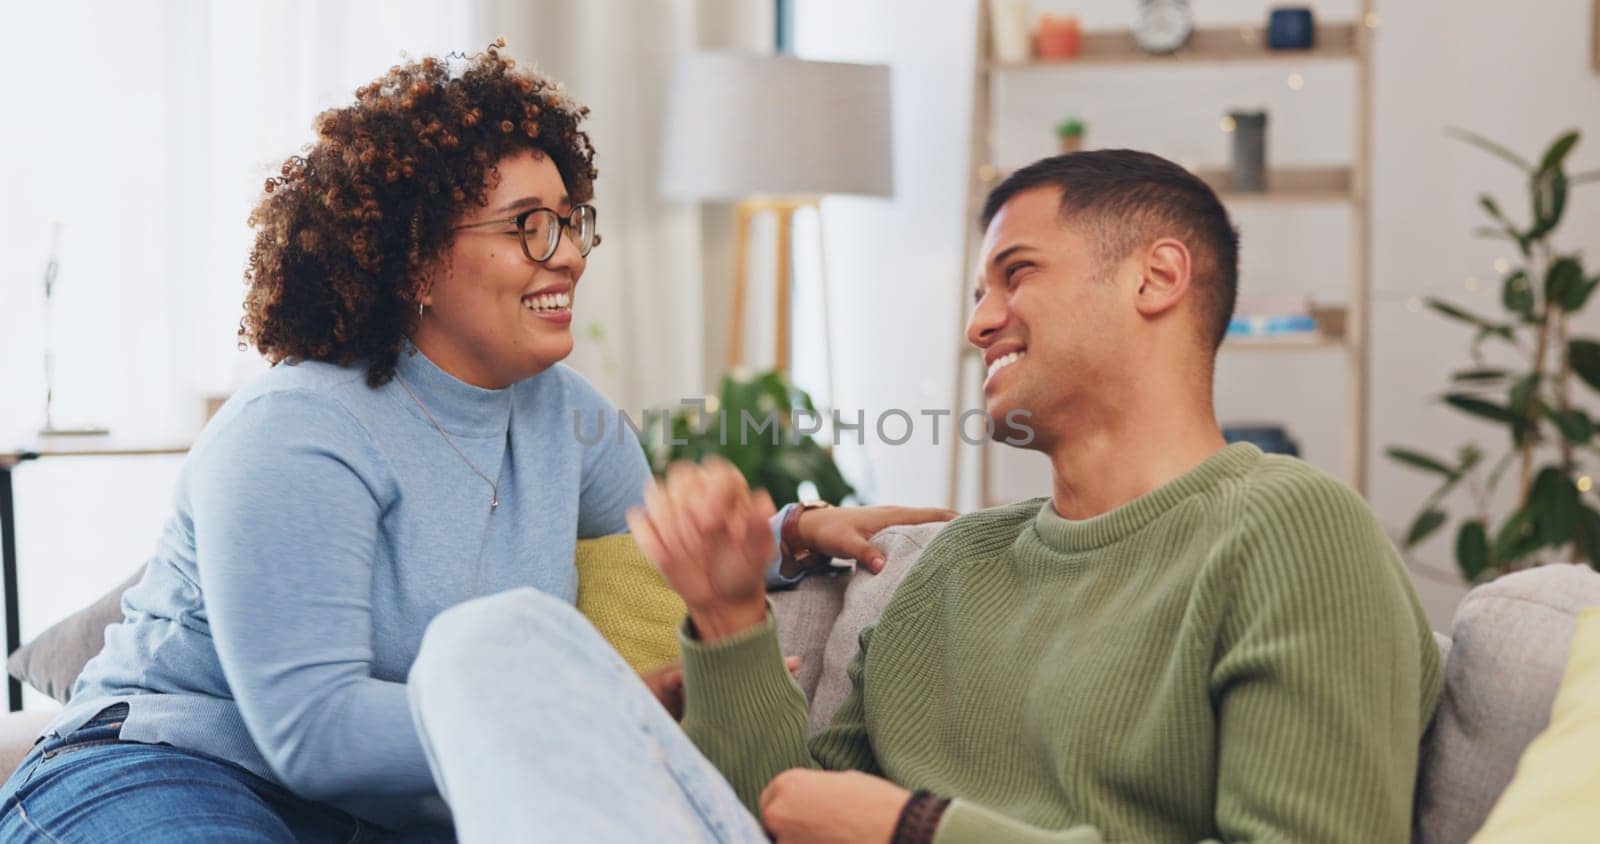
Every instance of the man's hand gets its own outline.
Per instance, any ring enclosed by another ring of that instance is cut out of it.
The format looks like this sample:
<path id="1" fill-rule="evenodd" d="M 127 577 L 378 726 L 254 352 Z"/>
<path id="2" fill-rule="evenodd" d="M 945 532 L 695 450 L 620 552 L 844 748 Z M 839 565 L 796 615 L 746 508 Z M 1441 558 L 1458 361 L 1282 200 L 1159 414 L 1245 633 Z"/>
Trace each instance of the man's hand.
<path id="1" fill-rule="evenodd" d="M 886 563 L 883 553 L 869 542 L 872 536 L 889 526 L 951 520 L 959 515 L 954 511 L 941 508 L 915 508 L 891 506 L 843 507 L 809 510 L 800 514 L 795 527 L 803 546 L 827 558 L 853 559 L 874 573 L 880 572 Z M 783 572 L 787 576 L 794 576 L 792 572 Z"/>
<path id="2" fill-rule="evenodd" d="M 827 772 L 792 768 L 776 776 L 760 796 L 761 817 L 764 826 L 779 844 L 887 844 L 892 838 L 900 814 L 912 793 L 885 779 L 858 772 Z"/>
<path id="3" fill-rule="evenodd" d="M 685 603 L 701 641 L 712 643 L 760 624 L 766 617 L 765 574 L 777 548 L 769 522 L 776 509 L 766 491 L 751 492 L 739 471 L 728 461 L 713 457 L 700 465 L 677 463 L 670 468 L 664 483 L 647 482 L 644 492 L 646 508 L 630 508 L 626 520 L 641 549 Z"/>

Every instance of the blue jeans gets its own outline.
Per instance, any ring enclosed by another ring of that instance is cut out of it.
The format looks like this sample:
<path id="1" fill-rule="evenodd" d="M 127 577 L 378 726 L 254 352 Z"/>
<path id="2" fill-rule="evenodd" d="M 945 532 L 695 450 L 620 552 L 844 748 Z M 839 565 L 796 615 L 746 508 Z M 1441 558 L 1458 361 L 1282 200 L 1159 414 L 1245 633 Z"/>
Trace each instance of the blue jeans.
<path id="1" fill-rule="evenodd" d="M 243 842 L 359 842 L 388 840 L 387 834 L 338 809 L 298 797 L 284 788 L 225 761 L 167 745 L 120 741 L 120 731 L 127 707 L 121 703 L 106 710 L 69 735 L 40 741 L 0 791 L 0 841 L 48 844 L 119 841 L 176 843 Z"/>
<path id="2" fill-rule="evenodd" d="M 412 712 L 439 789 L 449 806 L 462 842 L 543 841 L 621 842 L 767 842 L 759 822 L 740 803 L 731 786 L 702 755 L 624 661 L 571 605 L 532 589 L 518 589 L 464 603 L 441 614 L 430 625 L 407 684 Z"/>

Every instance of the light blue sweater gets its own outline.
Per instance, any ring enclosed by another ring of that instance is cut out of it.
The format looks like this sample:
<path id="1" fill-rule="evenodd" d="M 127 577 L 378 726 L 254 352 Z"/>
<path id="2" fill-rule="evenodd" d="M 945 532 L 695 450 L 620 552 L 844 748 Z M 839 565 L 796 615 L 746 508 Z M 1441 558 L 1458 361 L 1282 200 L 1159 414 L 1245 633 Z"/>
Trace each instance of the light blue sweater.
<path id="1" fill-rule="evenodd" d="M 529 585 L 572 603 L 576 599 L 575 541 L 625 531 L 624 510 L 639 503 L 648 467 L 638 442 L 606 400 L 582 377 L 562 365 L 496 392 L 457 381 L 420 354 L 402 354 L 398 372 L 474 466 L 499 481 L 499 508 L 490 513 L 491 489 L 445 441 L 398 381 L 369 389 L 363 370 L 314 362 L 276 366 L 230 399 L 200 436 L 179 475 L 172 514 L 143 580 L 123 596 L 124 623 L 107 628 L 105 648 L 80 675 L 70 704 L 47 732 L 68 733 L 113 701 L 131 704 L 122 737 L 140 742 L 163 742 L 229 760 L 311 799 L 326 801 L 381 823 L 400 824 L 447 817 L 413 726 L 404 685 L 428 623 L 443 610 L 476 596 Z M 582 440 L 574 431 L 574 411 L 582 415 Z"/>

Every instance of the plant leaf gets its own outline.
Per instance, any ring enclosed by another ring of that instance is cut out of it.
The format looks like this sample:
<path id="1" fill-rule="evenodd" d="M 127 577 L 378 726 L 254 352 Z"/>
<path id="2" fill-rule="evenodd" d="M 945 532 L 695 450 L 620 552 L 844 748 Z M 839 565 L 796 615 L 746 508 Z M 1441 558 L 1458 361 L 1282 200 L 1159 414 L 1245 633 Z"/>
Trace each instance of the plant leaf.
<path id="1" fill-rule="evenodd" d="M 1487 537 L 1483 521 L 1474 519 L 1464 522 L 1458 530 L 1455 551 L 1458 566 L 1465 577 L 1470 581 L 1474 581 L 1488 568 L 1490 561 Z"/>
<path id="2" fill-rule="evenodd" d="M 1509 374 L 1508 370 L 1489 368 L 1474 369 L 1459 371 L 1452 375 L 1452 381 L 1479 384 L 1501 380 Z"/>
<path id="3" fill-rule="evenodd" d="M 1553 171 L 1561 167 L 1566 157 L 1580 139 L 1580 132 L 1572 130 L 1558 137 L 1549 147 L 1542 158 L 1539 170 L 1546 172 Z"/>
<path id="4" fill-rule="evenodd" d="M 1574 339 L 1568 345 L 1568 360 L 1574 372 L 1593 389 L 1600 390 L 1600 342 L 1587 339 Z"/>
<path id="5" fill-rule="evenodd" d="M 1443 512 L 1436 509 L 1427 509 L 1416 518 L 1408 531 L 1405 545 L 1408 549 L 1413 547 L 1435 531 L 1447 521 L 1447 515 Z"/>
<path id="6" fill-rule="evenodd" d="M 1577 409 L 1571 409 L 1563 412 L 1551 411 L 1547 414 L 1556 427 L 1568 441 L 1576 445 L 1586 444 L 1593 436 L 1594 432 L 1593 422 L 1583 410 Z"/>
<path id="7" fill-rule="evenodd" d="M 1516 562 L 1539 547 L 1538 534 L 1534 520 L 1533 512 L 1531 506 L 1518 509 L 1501 527 L 1494 539 L 1490 557 L 1497 565 L 1506 565 Z"/>
<path id="8" fill-rule="evenodd" d="M 1440 475 L 1452 480 L 1458 477 L 1458 472 L 1438 459 L 1420 452 L 1400 447 L 1387 448 L 1385 453 L 1392 459 L 1418 469 Z"/>
<path id="9" fill-rule="evenodd" d="M 1446 134 L 1466 142 L 1507 162 L 1526 172 L 1530 172 L 1534 169 L 1533 165 L 1505 147 L 1480 135 L 1455 127 L 1446 128 Z"/>
<path id="10" fill-rule="evenodd" d="M 1565 208 L 1569 189 L 1567 176 L 1561 170 L 1537 172 L 1530 180 L 1530 189 L 1535 223 L 1523 236 L 1528 240 L 1538 240 L 1550 233 L 1559 223 Z"/>
<path id="11" fill-rule="evenodd" d="M 1539 472 L 1535 479 L 1529 498 L 1529 508 L 1538 510 L 1533 517 L 1538 526 L 1541 543 L 1546 546 L 1561 547 L 1574 540 L 1581 507 L 1578 491 L 1571 477 L 1557 467 L 1546 467 Z"/>
<path id="12" fill-rule="evenodd" d="M 1505 407 L 1468 394 L 1452 393 L 1443 397 L 1445 401 L 1465 413 L 1498 422 L 1509 424 L 1516 422 L 1517 417 Z"/>
<path id="13" fill-rule="evenodd" d="M 1527 255 L 1527 250 L 1521 236 L 1505 228 L 1498 228 L 1491 226 L 1477 226 L 1471 232 L 1476 237 L 1490 239 L 1504 239 L 1517 243 L 1525 256 Z"/>
<path id="14" fill-rule="evenodd" d="M 1491 218 L 1500 223 L 1508 229 L 1512 227 L 1493 197 L 1487 194 L 1483 194 L 1479 196 L 1479 204 Z"/>
<path id="15" fill-rule="evenodd" d="M 1534 320 L 1535 297 L 1524 270 L 1518 270 L 1505 277 L 1502 292 L 1502 302 L 1507 309 L 1517 313 L 1527 320 Z"/>
<path id="16" fill-rule="evenodd" d="M 1566 299 L 1561 303 L 1564 310 L 1569 313 L 1573 313 L 1582 310 L 1596 287 L 1600 285 L 1600 275 L 1572 286 L 1568 291 Z"/>
<path id="17" fill-rule="evenodd" d="M 1497 324 L 1485 318 L 1465 310 L 1448 302 L 1430 297 L 1424 301 L 1427 306 L 1446 317 L 1487 329 L 1497 327 Z"/>

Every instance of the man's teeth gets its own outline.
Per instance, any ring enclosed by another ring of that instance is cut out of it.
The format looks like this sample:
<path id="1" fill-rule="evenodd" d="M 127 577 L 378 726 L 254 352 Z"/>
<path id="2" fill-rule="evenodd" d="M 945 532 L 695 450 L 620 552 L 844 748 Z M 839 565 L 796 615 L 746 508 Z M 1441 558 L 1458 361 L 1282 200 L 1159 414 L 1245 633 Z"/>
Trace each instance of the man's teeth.
<path id="1" fill-rule="evenodd" d="M 525 297 L 521 300 L 525 308 L 535 311 L 553 311 L 570 309 L 571 303 L 571 293 L 556 293 Z"/>
<path id="2" fill-rule="evenodd" d="M 993 361 L 988 367 L 986 377 L 992 377 L 996 372 L 1005 367 L 1022 359 L 1025 355 L 1025 351 L 1017 351 L 1002 356 Z"/>

